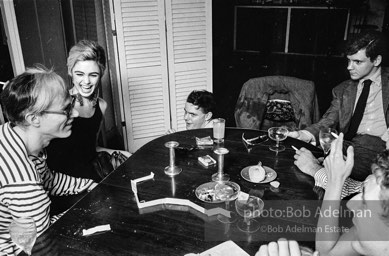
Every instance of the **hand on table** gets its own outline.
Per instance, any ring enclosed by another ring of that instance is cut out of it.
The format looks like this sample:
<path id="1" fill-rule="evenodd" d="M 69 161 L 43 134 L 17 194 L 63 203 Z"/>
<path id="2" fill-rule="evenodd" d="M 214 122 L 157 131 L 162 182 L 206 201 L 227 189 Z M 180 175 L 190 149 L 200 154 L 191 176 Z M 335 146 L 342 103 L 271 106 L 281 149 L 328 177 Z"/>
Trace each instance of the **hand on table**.
<path id="1" fill-rule="evenodd" d="M 344 136 L 342 132 L 338 138 L 332 142 L 331 146 L 331 150 L 329 155 L 324 161 L 324 165 L 326 169 L 327 173 L 328 181 L 341 182 L 342 186 L 346 179 L 351 173 L 354 163 L 354 150 L 352 146 L 347 147 L 347 154 L 345 157 L 343 154 L 343 138 Z"/>
<path id="2" fill-rule="evenodd" d="M 305 132 L 297 131 L 289 131 L 288 133 L 288 137 L 290 137 L 298 139 L 305 142 L 310 142 L 312 138 L 308 136 L 309 135 Z"/>
<path id="3" fill-rule="evenodd" d="M 298 150 L 296 150 L 294 157 L 295 159 L 294 164 L 304 173 L 309 175 L 313 177 L 317 171 L 321 169 L 322 167 L 318 159 L 314 157 L 310 150 L 307 149 L 303 147 Z"/>
<path id="4" fill-rule="evenodd" d="M 297 242 L 293 240 L 289 240 L 289 241 L 283 238 L 281 238 L 276 242 L 270 242 L 267 246 L 266 244 L 261 246 L 255 256 L 309 256 L 319 256 L 319 252 L 313 252 L 309 249 L 307 248 L 301 249 Z"/>

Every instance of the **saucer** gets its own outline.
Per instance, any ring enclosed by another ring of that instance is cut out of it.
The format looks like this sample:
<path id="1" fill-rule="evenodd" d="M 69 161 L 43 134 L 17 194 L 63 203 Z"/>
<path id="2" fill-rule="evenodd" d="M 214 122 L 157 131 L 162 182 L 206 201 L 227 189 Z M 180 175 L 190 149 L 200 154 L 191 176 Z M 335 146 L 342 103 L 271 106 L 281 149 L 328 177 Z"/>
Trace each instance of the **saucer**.
<path id="1" fill-rule="evenodd" d="M 248 166 L 241 170 L 241 176 L 247 181 L 254 183 L 267 183 L 272 181 L 276 179 L 277 175 L 277 174 L 272 168 L 265 166 L 262 165 L 262 166 L 266 172 L 266 176 L 265 179 L 259 182 L 252 181 L 250 178 L 249 173 L 249 168 L 253 166 Z"/>

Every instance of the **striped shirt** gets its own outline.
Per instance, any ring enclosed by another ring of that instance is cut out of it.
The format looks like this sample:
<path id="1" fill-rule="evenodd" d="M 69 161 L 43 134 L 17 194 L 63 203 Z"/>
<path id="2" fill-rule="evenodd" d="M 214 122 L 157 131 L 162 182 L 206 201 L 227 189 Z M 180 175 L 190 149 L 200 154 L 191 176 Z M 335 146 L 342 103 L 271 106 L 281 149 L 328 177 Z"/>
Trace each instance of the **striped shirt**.
<path id="1" fill-rule="evenodd" d="M 362 193 L 362 188 L 363 182 L 354 180 L 350 178 L 347 178 L 343 186 L 341 193 L 341 197 L 342 199 L 352 194 L 358 193 Z M 315 182 L 315 186 L 321 187 L 325 189 L 326 189 L 327 185 L 327 174 L 325 168 L 321 168 L 320 170 L 316 172 L 314 176 Z"/>
<path id="2" fill-rule="evenodd" d="M 92 180 L 71 177 L 60 173 L 53 172 L 49 170 L 46 164 L 46 154 L 44 150 L 39 156 L 28 155 L 27 150 L 22 140 L 12 128 L 9 122 L 0 126 L 0 255 L 18 255 L 22 250 L 12 242 L 9 234 L 8 227 L 13 218 L 28 216 L 34 219 L 37 229 L 38 236 L 42 234 L 50 225 L 50 200 L 48 194 L 55 195 L 67 195 L 76 194 L 87 189 L 93 184 Z"/>

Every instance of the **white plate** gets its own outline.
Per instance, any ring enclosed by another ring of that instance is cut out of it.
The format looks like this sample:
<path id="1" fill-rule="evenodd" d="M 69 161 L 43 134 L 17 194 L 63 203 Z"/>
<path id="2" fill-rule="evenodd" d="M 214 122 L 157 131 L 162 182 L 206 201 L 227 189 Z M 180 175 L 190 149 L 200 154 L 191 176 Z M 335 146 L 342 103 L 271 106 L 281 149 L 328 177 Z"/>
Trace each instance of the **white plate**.
<path id="1" fill-rule="evenodd" d="M 234 182 L 228 181 L 223 183 L 215 182 L 211 182 L 205 183 L 196 188 L 195 193 L 196 197 L 202 201 L 208 203 L 217 203 L 224 202 L 228 200 L 232 201 L 236 199 L 239 194 L 240 190 L 240 186 L 236 183 Z"/>
<path id="2" fill-rule="evenodd" d="M 272 168 L 265 166 L 261 166 L 265 169 L 266 173 L 266 178 L 263 180 L 259 182 L 252 181 L 250 178 L 249 173 L 249 168 L 253 166 L 248 166 L 241 170 L 241 176 L 247 181 L 254 183 L 267 183 L 272 181 L 276 179 L 277 175 L 277 174 Z"/>

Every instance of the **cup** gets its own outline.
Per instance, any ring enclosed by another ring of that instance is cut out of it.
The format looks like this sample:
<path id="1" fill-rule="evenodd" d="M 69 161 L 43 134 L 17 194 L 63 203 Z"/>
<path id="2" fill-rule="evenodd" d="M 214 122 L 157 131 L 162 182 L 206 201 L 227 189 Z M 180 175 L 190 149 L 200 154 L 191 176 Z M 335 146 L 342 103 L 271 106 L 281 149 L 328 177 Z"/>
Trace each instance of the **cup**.
<path id="1" fill-rule="evenodd" d="M 214 142 L 219 143 L 220 143 L 224 142 L 225 126 L 225 119 L 221 118 L 216 118 L 218 119 L 214 119 L 213 124 L 213 132 Z"/>

